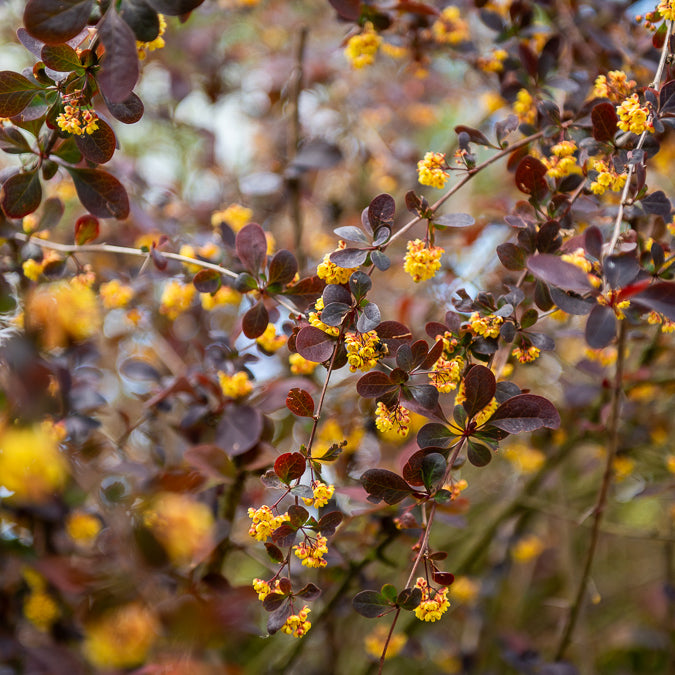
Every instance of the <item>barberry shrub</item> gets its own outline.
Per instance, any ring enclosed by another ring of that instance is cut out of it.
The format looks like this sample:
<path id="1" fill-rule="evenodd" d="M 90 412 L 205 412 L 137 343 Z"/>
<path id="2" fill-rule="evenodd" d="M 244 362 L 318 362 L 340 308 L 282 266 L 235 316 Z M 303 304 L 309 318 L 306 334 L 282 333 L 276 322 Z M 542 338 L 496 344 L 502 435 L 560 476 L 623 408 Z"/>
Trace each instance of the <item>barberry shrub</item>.
<path id="1" fill-rule="evenodd" d="M 549 1 L 402 2 L 239 0 L 31 0 L 3 5 L 0 86 L 0 357 L 0 656 L 11 672 L 80 673 L 364 672 L 529 673 L 670 673 L 673 631 L 672 377 L 675 295 L 670 162 L 675 114 L 673 3 L 661 1 L 638 18 L 609 0 L 586 5 Z"/>

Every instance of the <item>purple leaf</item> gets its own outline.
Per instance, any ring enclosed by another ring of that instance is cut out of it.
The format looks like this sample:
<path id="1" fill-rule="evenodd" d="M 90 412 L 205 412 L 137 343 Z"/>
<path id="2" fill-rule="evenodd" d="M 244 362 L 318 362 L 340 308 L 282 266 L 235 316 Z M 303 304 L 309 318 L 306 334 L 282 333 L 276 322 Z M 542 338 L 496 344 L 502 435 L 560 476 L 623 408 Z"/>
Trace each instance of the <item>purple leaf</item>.
<path id="1" fill-rule="evenodd" d="M 130 96 L 139 76 L 139 66 L 135 35 L 131 29 L 111 6 L 99 27 L 99 36 L 105 48 L 105 54 L 100 73 L 97 78 L 102 91 L 108 99 L 114 103 L 125 101 Z"/>
<path id="2" fill-rule="evenodd" d="M 582 294 L 592 291 L 593 287 L 589 280 L 586 272 L 572 264 L 564 261 L 558 256 L 550 254 L 531 255 L 527 260 L 527 267 L 537 278 L 564 290 Z"/>
<path id="3" fill-rule="evenodd" d="M 498 408 L 489 420 L 489 424 L 512 434 L 532 431 L 544 427 L 552 429 L 558 428 L 560 424 L 560 417 L 556 409 L 550 401 L 543 397 L 529 394 L 522 394 L 510 398 Z"/>

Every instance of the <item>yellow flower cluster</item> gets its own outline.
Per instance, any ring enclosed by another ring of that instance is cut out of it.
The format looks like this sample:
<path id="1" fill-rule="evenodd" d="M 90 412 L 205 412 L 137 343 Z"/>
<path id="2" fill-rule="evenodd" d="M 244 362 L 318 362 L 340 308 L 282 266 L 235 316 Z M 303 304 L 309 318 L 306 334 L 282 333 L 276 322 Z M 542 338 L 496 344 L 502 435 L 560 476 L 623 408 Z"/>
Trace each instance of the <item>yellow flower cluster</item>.
<path id="1" fill-rule="evenodd" d="M 205 311 L 211 311 L 218 307 L 228 305 L 237 306 L 241 302 L 242 294 L 228 286 L 222 285 L 215 294 L 207 293 L 200 293 L 200 300 L 202 307 Z"/>
<path id="2" fill-rule="evenodd" d="M 437 42 L 454 46 L 469 40 L 470 35 L 468 23 L 461 18 L 461 11 L 457 6 L 451 5 L 443 10 L 438 18 L 432 26 L 432 33 L 434 38 Z"/>
<path id="3" fill-rule="evenodd" d="M 276 592 L 280 590 L 280 583 L 278 579 L 276 579 L 273 586 L 270 586 L 270 583 L 266 581 L 259 578 L 255 578 L 252 583 L 254 591 L 258 594 L 258 598 L 261 602 L 271 593 Z"/>
<path id="4" fill-rule="evenodd" d="M 420 239 L 407 242 L 407 250 L 404 260 L 404 271 L 409 274 L 415 283 L 433 278 L 441 266 L 441 258 L 444 252 L 443 247 L 433 246 L 428 246 Z"/>
<path id="5" fill-rule="evenodd" d="M 154 612 L 139 603 L 131 603 L 109 611 L 85 626 L 85 639 L 83 649 L 86 657 L 94 666 L 104 669 L 126 668 L 139 665 L 145 660 L 158 635 L 160 626 Z"/>
<path id="6" fill-rule="evenodd" d="M 330 261 L 330 252 L 324 256 L 323 260 L 317 267 L 317 276 L 322 279 L 328 284 L 344 284 L 348 282 L 350 277 L 358 268 L 342 268 Z M 343 250 L 346 246 L 345 241 L 339 241 L 337 250 Z"/>
<path id="7" fill-rule="evenodd" d="M 278 516 L 274 516 L 269 506 L 264 505 L 257 509 L 249 508 L 248 515 L 252 522 L 248 532 L 250 536 L 254 538 L 258 541 L 264 542 L 272 533 L 276 529 L 284 522 L 291 520 L 287 513 Z"/>
<path id="8" fill-rule="evenodd" d="M 68 462 L 59 450 L 59 436 L 56 428 L 48 423 L 25 428 L 11 427 L 0 430 L 0 485 L 13 493 L 7 501 L 31 504 L 39 504 L 47 502 L 54 494 L 62 491 L 69 476 Z"/>
<path id="9" fill-rule="evenodd" d="M 493 397 L 491 401 L 477 414 L 475 415 L 474 420 L 478 426 L 480 426 L 486 423 L 499 406 L 497 399 Z"/>
<path id="10" fill-rule="evenodd" d="M 66 104 L 63 112 L 55 119 L 58 126 L 62 131 L 79 136 L 86 134 L 90 135 L 98 129 L 98 118 L 94 110 Z"/>
<path id="11" fill-rule="evenodd" d="M 661 328 L 661 332 L 666 333 L 670 333 L 675 332 L 675 322 L 669 320 L 664 316 L 657 312 L 653 311 L 648 314 L 647 321 L 650 325 L 656 325 L 660 324 Z"/>
<path id="12" fill-rule="evenodd" d="M 661 0 L 657 6 L 657 10 L 663 19 L 670 21 L 675 20 L 675 5 L 673 0 Z"/>
<path id="13" fill-rule="evenodd" d="M 627 173 L 618 174 L 612 164 L 605 160 L 593 159 L 592 168 L 596 171 L 598 171 L 598 175 L 595 180 L 591 183 L 590 188 L 594 194 L 602 195 L 608 189 L 617 192 L 621 191 L 625 184 L 627 177 Z"/>
<path id="14" fill-rule="evenodd" d="M 69 281 L 63 280 L 38 286 L 29 296 L 26 304 L 25 317 L 25 326 L 37 333 L 42 344 L 47 350 L 66 346 L 73 342 L 80 342 L 90 338 L 99 333 L 101 324 L 101 317 L 96 296 L 90 287 L 76 277 Z"/>
<path id="15" fill-rule="evenodd" d="M 477 598 L 480 591 L 480 583 L 466 576 L 457 576 L 450 587 L 449 591 L 450 595 L 453 600 L 465 605 L 472 605 Z"/>
<path id="16" fill-rule="evenodd" d="M 603 75 L 598 76 L 594 82 L 593 97 L 598 98 L 607 98 L 615 104 L 629 96 L 636 85 L 635 80 L 628 80 L 625 72 L 618 70 L 608 72 L 607 76 Z"/>
<path id="17" fill-rule="evenodd" d="M 619 117 L 618 127 L 623 131 L 629 131 L 637 135 L 641 134 L 645 131 L 654 132 L 653 122 L 651 118 L 651 111 L 647 105 L 641 107 L 638 94 L 634 93 L 623 101 L 616 109 Z"/>
<path id="18" fill-rule="evenodd" d="M 432 367 L 432 372 L 427 373 L 431 383 L 440 393 L 448 393 L 456 388 L 460 380 L 465 364 L 464 360 L 462 356 L 458 356 L 452 359 L 448 359 L 443 353 Z"/>
<path id="19" fill-rule="evenodd" d="M 44 270 L 48 264 L 61 260 L 61 256 L 54 251 L 50 251 L 39 261 L 30 258 L 22 263 L 22 270 L 25 277 L 33 281 L 38 281 Z"/>
<path id="20" fill-rule="evenodd" d="M 214 228 L 219 226 L 224 223 L 228 225 L 234 232 L 238 232 L 251 221 L 253 214 L 252 210 L 237 203 L 234 203 L 227 207 L 226 209 L 214 212 L 211 217 L 211 224 Z"/>
<path id="21" fill-rule="evenodd" d="M 520 123 L 535 124 L 537 117 L 537 112 L 533 97 L 531 95 L 525 88 L 519 90 L 516 96 L 516 100 L 513 105 L 514 113 L 518 116 Z"/>
<path id="22" fill-rule="evenodd" d="M 294 554 L 302 561 L 301 565 L 311 568 L 325 567 L 328 563 L 323 557 L 328 551 L 327 542 L 327 538 L 318 533 L 316 537 L 313 541 L 310 537 L 305 537 L 304 541 L 300 544 L 294 546 Z"/>
<path id="23" fill-rule="evenodd" d="M 326 505 L 333 496 L 335 489 L 334 485 L 329 485 L 317 480 L 312 483 L 313 498 L 303 498 L 305 505 L 320 508 Z"/>
<path id="24" fill-rule="evenodd" d="M 608 347 L 601 349 L 597 349 L 585 348 L 584 354 L 589 360 L 594 361 L 605 367 L 607 367 L 616 363 L 617 357 L 617 351 L 616 347 Z"/>
<path id="25" fill-rule="evenodd" d="M 137 41 L 136 44 L 139 60 L 144 60 L 149 52 L 161 49 L 165 47 L 165 41 L 163 37 L 166 31 L 167 25 L 165 18 L 162 14 L 158 14 L 159 22 L 159 31 L 158 35 L 154 40 L 147 42 Z"/>
<path id="26" fill-rule="evenodd" d="M 296 614 L 290 616 L 280 630 L 284 633 L 291 635 L 298 638 L 301 637 L 307 633 L 311 627 L 311 623 L 306 619 L 311 610 L 306 604 L 301 611 Z"/>
<path id="27" fill-rule="evenodd" d="M 48 631 L 61 614 L 58 605 L 54 599 L 47 591 L 47 585 L 44 577 L 33 569 L 27 568 L 23 570 L 23 576 L 30 589 L 29 593 L 24 600 L 23 605 L 23 612 L 26 619 L 41 631 Z"/>
<path id="28" fill-rule="evenodd" d="M 300 375 L 311 375 L 319 364 L 308 360 L 297 353 L 292 353 L 289 357 L 290 370 L 293 374 Z"/>
<path id="29" fill-rule="evenodd" d="M 103 306 L 107 309 L 125 308 L 133 298 L 135 293 L 131 286 L 124 284 L 119 279 L 114 279 L 109 282 L 101 284 L 99 288 L 99 293 L 103 302 Z"/>
<path id="30" fill-rule="evenodd" d="M 379 659 L 381 655 L 388 638 L 388 645 L 385 658 L 389 659 L 398 655 L 405 645 L 407 641 L 406 635 L 402 633 L 395 633 L 388 637 L 388 629 L 381 625 L 377 625 L 364 639 L 365 651 L 375 659 Z"/>
<path id="31" fill-rule="evenodd" d="M 606 293 L 598 295 L 596 299 L 600 305 L 611 307 L 614 311 L 617 318 L 621 320 L 625 318 L 625 314 L 623 310 L 627 309 L 630 305 L 630 300 L 618 300 L 620 290 L 611 290 Z"/>
<path id="32" fill-rule="evenodd" d="M 392 409 L 387 408 L 382 402 L 378 402 L 376 409 L 376 416 L 375 423 L 378 430 L 383 433 L 394 431 L 402 437 L 406 437 L 409 431 L 410 419 L 410 413 L 403 405 L 397 405 Z"/>
<path id="33" fill-rule="evenodd" d="M 479 57 L 477 61 L 478 67 L 485 72 L 494 73 L 502 72 L 504 67 L 504 62 L 508 56 L 507 50 L 502 49 L 496 49 L 487 57 Z"/>
<path id="34" fill-rule="evenodd" d="M 339 336 L 339 327 L 328 326 L 320 320 L 321 312 L 324 308 L 324 302 L 322 297 L 319 297 L 315 303 L 314 307 L 314 311 L 310 311 L 307 318 L 310 324 L 315 327 L 332 336 Z"/>
<path id="35" fill-rule="evenodd" d="M 213 545 L 215 529 L 214 517 L 208 506 L 187 494 L 172 492 L 164 492 L 154 498 L 151 507 L 144 513 L 144 522 L 166 551 L 172 562 L 177 565 L 188 565 L 197 563 L 209 552 Z"/>
<path id="36" fill-rule="evenodd" d="M 442 487 L 450 493 L 450 500 L 453 501 L 457 499 L 463 491 L 468 488 L 468 482 L 464 479 L 457 480 L 453 480 Z"/>
<path id="37" fill-rule="evenodd" d="M 448 587 L 443 587 L 433 592 L 424 578 L 418 577 L 414 586 L 422 591 L 422 600 L 419 605 L 415 608 L 414 613 L 419 620 L 427 622 L 434 622 L 440 619 L 450 606 L 449 600 L 447 599 Z"/>
<path id="38" fill-rule="evenodd" d="M 190 307 L 196 293 L 196 290 L 193 284 L 184 284 L 177 280 L 170 280 L 164 287 L 161 298 L 160 313 L 166 315 L 170 320 L 174 320 L 181 314 L 187 311 Z"/>
<path id="39" fill-rule="evenodd" d="M 536 360 L 540 355 L 540 349 L 532 345 L 527 348 L 523 348 L 518 346 L 513 349 L 512 353 L 514 357 L 519 363 L 523 364 L 530 363 Z"/>
<path id="40" fill-rule="evenodd" d="M 377 34 L 371 22 L 366 22 L 362 33 L 351 37 L 348 42 L 344 51 L 345 56 L 353 68 L 358 69 L 371 65 L 374 61 L 378 50 L 382 42 L 382 38 Z"/>
<path id="41" fill-rule="evenodd" d="M 233 398 L 241 398 L 248 395 L 253 389 L 253 385 L 249 379 L 247 373 L 243 371 L 239 371 L 230 376 L 222 371 L 217 372 L 220 386 L 223 393 L 226 397 Z"/>
<path id="42" fill-rule="evenodd" d="M 468 320 L 470 330 L 476 335 L 482 336 L 486 338 L 498 338 L 500 333 L 500 328 L 504 321 L 502 317 L 492 315 L 484 317 L 481 317 L 478 312 L 474 312 Z"/>
<path id="43" fill-rule="evenodd" d="M 418 161 L 417 167 L 418 175 L 418 180 L 420 184 L 440 189 L 444 188 L 449 178 L 448 167 L 445 153 L 434 152 L 428 151 L 425 155 L 423 159 Z"/>
<path id="44" fill-rule="evenodd" d="M 78 544 L 89 546 L 95 541 L 102 527 L 100 519 L 94 515 L 82 510 L 75 510 L 69 514 L 66 520 L 66 532 L 71 539 Z"/>
<path id="45" fill-rule="evenodd" d="M 581 173 L 581 167 L 577 164 L 576 159 L 573 155 L 577 149 L 575 141 L 561 141 L 553 146 L 551 150 L 552 156 L 548 158 L 542 158 L 542 162 L 547 168 L 546 176 L 556 179 L 562 178 L 575 173 Z"/>
<path id="46" fill-rule="evenodd" d="M 263 334 L 256 339 L 256 343 L 264 350 L 269 353 L 274 353 L 284 346 L 286 343 L 287 339 L 285 335 L 277 335 L 275 326 L 269 323 Z"/>
<path id="47" fill-rule="evenodd" d="M 545 547 L 541 539 L 535 535 L 530 535 L 520 539 L 514 546 L 511 553 L 514 560 L 519 563 L 525 563 L 539 556 L 543 551 Z"/>
<path id="48" fill-rule="evenodd" d="M 373 368 L 380 359 L 387 355 L 388 351 L 387 347 L 380 339 L 375 330 L 373 330 L 366 333 L 347 333 L 345 336 L 345 346 L 347 353 L 347 358 L 351 372 L 356 372 L 357 369 L 365 372 Z"/>

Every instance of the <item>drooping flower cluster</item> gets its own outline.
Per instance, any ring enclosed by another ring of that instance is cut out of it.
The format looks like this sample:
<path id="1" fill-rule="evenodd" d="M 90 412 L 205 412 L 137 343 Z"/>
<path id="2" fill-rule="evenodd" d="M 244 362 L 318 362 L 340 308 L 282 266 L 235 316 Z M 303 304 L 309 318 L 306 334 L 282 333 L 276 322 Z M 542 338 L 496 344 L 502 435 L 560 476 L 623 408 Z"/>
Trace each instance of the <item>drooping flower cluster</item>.
<path id="1" fill-rule="evenodd" d="M 277 335 L 275 325 L 269 323 L 263 334 L 256 339 L 257 344 L 264 350 L 269 353 L 274 353 L 284 346 L 286 343 L 287 339 L 285 335 Z"/>
<path id="2" fill-rule="evenodd" d="M 675 20 L 675 3 L 671 0 L 661 0 L 657 6 L 657 10 L 663 19 L 670 21 Z"/>
<path id="3" fill-rule="evenodd" d="M 513 107 L 514 113 L 518 116 L 520 123 L 535 124 L 537 117 L 537 109 L 533 98 L 527 90 L 523 88 L 518 91 Z"/>
<path id="4" fill-rule="evenodd" d="M 448 393 L 456 388 L 460 380 L 465 364 L 463 357 L 459 355 L 449 360 L 443 353 L 432 367 L 432 372 L 427 373 L 431 383 L 440 393 Z"/>
<path id="5" fill-rule="evenodd" d="M 288 521 L 290 518 L 287 513 L 275 516 L 269 506 L 264 505 L 257 509 L 250 507 L 248 510 L 248 515 L 252 522 L 248 532 L 250 536 L 254 538 L 258 541 L 264 542 L 272 533 L 276 529 L 284 522 Z"/>
<path id="6" fill-rule="evenodd" d="M 327 538 L 318 533 L 314 539 L 306 536 L 302 543 L 293 546 L 294 554 L 302 561 L 301 565 L 311 568 L 325 567 L 328 563 L 323 557 L 328 551 L 327 542 Z"/>
<path id="7" fill-rule="evenodd" d="M 159 32 L 156 38 L 152 41 L 146 42 L 137 41 L 136 44 L 139 60 L 144 60 L 149 52 L 161 49 L 165 47 L 165 41 L 163 37 L 166 31 L 167 25 L 165 18 L 162 14 L 158 14 L 159 24 Z"/>
<path id="8" fill-rule="evenodd" d="M 417 239 L 407 243 L 407 252 L 404 259 L 404 271 L 409 274 L 415 283 L 433 278 L 441 266 L 441 258 L 444 252 L 443 247 L 433 246 L 427 246 L 424 241 Z"/>
<path id="9" fill-rule="evenodd" d="M 376 417 L 375 421 L 377 429 L 383 433 L 394 431 L 399 435 L 403 437 L 407 436 L 409 431 L 410 419 L 410 413 L 404 406 L 398 405 L 390 409 L 383 402 L 378 402 L 376 409 Z"/>
<path id="10" fill-rule="evenodd" d="M 449 178 L 448 167 L 445 153 L 433 152 L 426 152 L 423 159 L 418 161 L 417 167 L 418 175 L 418 180 L 420 184 L 440 189 L 444 188 Z"/>
<path id="11" fill-rule="evenodd" d="M 101 284 L 99 288 L 99 293 L 103 302 L 103 306 L 107 309 L 116 309 L 126 307 L 133 298 L 135 293 L 131 286 L 124 284 L 118 279 L 114 279 L 109 282 Z"/>
<path id="12" fill-rule="evenodd" d="M 596 179 L 591 183 L 590 188 L 594 194 L 602 195 L 608 189 L 617 192 L 621 191 L 625 184 L 627 177 L 626 172 L 618 174 L 612 163 L 606 160 L 597 159 L 592 161 L 592 169 L 598 172 Z"/>
<path id="13" fill-rule="evenodd" d="M 637 83 L 633 80 L 628 80 L 626 73 L 618 70 L 608 72 L 607 76 L 603 75 L 599 75 L 594 82 L 593 96 L 599 98 L 607 98 L 613 103 L 618 103 L 630 95 Z"/>
<path id="14" fill-rule="evenodd" d="M 382 42 L 382 38 L 375 32 L 372 22 L 367 22 L 364 27 L 363 32 L 350 38 L 344 51 L 345 56 L 353 68 L 360 69 L 370 65 L 374 62 L 377 52 Z"/>
<path id="15" fill-rule="evenodd" d="M 512 354 L 517 361 L 522 364 L 530 363 L 536 360 L 540 355 L 540 349 L 533 345 L 528 346 L 517 346 L 513 349 Z"/>
<path id="16" fill-rule="evenodd" d="M 468 321 L 470 329 L 474 334 L 487 338 L 498 338 L 500 333 L 500 328 L 504 321 L 502 317 L 493 315 L 481 317 L 478 312 L 474 312 L 471 316 Z"/>
<path id="17" fill-rule="evenodd" d="M 552 156 L 548 158 L 542 158 L 542 162 L 547 168 L 546 175 L 555 179 L 559 179 L 575 173 L 581 173 L 581 168 L 577 163 L 574 154 L 577 149 L 575 141 L 562 141 L 551 147 Z"/>
<path id="18" fill-rule="evenodd" d="M 322 279 L 328 284 L 344 284 L 348 282 L 350 277 L 358 268 L 343 268 L 330 261 L 330 253 L 327 253 L 324 257 L 322 262 L 317 267 L 317 276 Z M 345 241 L 339 241 L 337 250 L 343 250 L 346 246 Z"/>
<path id="19" fill-rule="evenodd" d="M 258 599 L 262 602 L 270 593 L 274 592 L 278 592 L 280 589 L 280 581 L 277 579 L 272 587 L 269 582 L 258 578 L 254 578 L 252 583 L 254 591 L 258 594 Z"/>
<path id="20" fill-rule="evenodd" d="M 634 93 L 623 101 L 616 109 L 619 117 L 618 126 L 622 131 L 629 131 L 637 135 L 641 134 L 645 131 L 654 132 L 654 128 L 650 109 L 647 104 L 641 107 L 638 94 Z"/>
<path id="21" fill-rule="evenodd" d="M 345 347 L 347 351 L 347 358 L 351 373 L 357 370 L 368 371 L 374 367 L 379 360 L 388 354 L 387 346 L 380 339 L 375 330 L 364 333 L 347 333 L 345 337 Z"/>
<path id="22" fill-rule="evenodd" d="M 470 36 L 469 27 L 466 21 L 461 18 L 461 11 L 459 7 L 451 5 L 445 8 L 432 26 L 432 33 L 435 40 L 440 43 L 455 46 L 468 40 Z"/>
<path id="23" fill-rule="evenodd" d="M 196 290 L 193 284 L 184 284 L 177 280 L 170 280 L 164 287 L 161 298 L 159 313 L 166 315 L 170 320 L 174 320 L 189 309 L 196 294 Z"/>
<path id="24" fill-rule="evenodd" d="M 414 610 L 415 615 L 419 620 L 427 622 L 434 622 L 440 619 L 450 606 L 449 600 L 447 599 L 448 587 L 442 587 L 434 591 L 429 585 L 424 578 L 419 576 L 414 586 L 422 591 L 422 600 L 418 606 Z"/>
<path id="25" fill-rule="evenodd" d="M 311 627 L 311 622 L 306 619 L 311 610 L 306 604 L 299 612 L 288 617 L 285 623 L 280 630 L 284 633 L 291 635 L 298 638 L 303 636 L 308 632 Z"/>
<path id="26" fill-rule="evenodd" d="M 321 312 L 324 308 L 324 302 L 322 296 L 316 300 L 314 307 L 314 311 L 310 311 L 307 318 L 310 324 L 315 327 L 332 336 L 338 336 L 340 331 L 338 327 L 328 326 L 321 321 Z"/>
<path id="27" fill-rule="evenodd" d="M 298 353 L 292 353 L 289 357 L 290 371 L 296 375 L 311 375 L 318 365 L 318 363 L 307 360 Z"/>
<path id="28" fill-rule="evenodd" d="M 241 398 L 248 395 L 253 389 L 253 385 L 249 379 L 247 373 L 243 371 L 238 371 L 231 376 L 219 370 L 218 376 L 219 383 L 222 391 L 225 396 L 231 398 Z"/>
<path id="29" fill-rule="evenodd" d="M 305 505 L 320 508 L 326 505 L 333 496 L 335 489 L 334 485 L 329 485 L 317 480 L 312 483 L 313 498 L 303 498 Z"/>
<path id="30" fill-rule="evenodd" d="M 56 118 L 56 122 L 59 128 L 64 132 L 79 136 L 86 134 L 90 135 L 98 129 L 98 117 L 93 109 L 66 104 L 63 112 Z"/>

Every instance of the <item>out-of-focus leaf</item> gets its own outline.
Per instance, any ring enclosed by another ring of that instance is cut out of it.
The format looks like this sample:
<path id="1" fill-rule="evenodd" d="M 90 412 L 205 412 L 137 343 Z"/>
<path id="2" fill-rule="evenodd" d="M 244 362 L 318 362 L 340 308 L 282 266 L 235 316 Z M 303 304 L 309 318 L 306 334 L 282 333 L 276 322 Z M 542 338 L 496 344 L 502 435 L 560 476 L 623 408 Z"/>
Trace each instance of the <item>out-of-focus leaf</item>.
<path id="1" fill-rule="evenodd" d="M 105 55 L 97 79 L 104 94 L 111 102 L 122 102 L 129 98 L 139 77 L 139 66 L 135 35 L 129 26 L 111 5 L 99 27 L 98 34 L 105 48 Z"/>
<path id="2" fill-rule="evenodd" d="M 129 202 L 127 193 L 123 185 L 113 176 L 105 171 L 98 169 L 77 169 L 68 167 L 67 169 L 73 180 L 79 198 L 84 207 L 94 215 L 100 218 L 113 218 L 124 219 L 129 215 Z"/>
<path id="3" fill-rule="evenodd" d="M 86 214 L 76 219 L 74 237 L 76 245 L 82 246 L 95 240 L 99 235 L 99 222 L 97 218 L 90 214 Z"/>
<path id="4" fill-rule="evenodd" d="M 104 93 L 103 97 L 107 107 L 113 117 L 124 124 L 132 124 L 138 121 L 142 118 L 144 111 L 144 106 L 140 98 L 132 92 L 127 98 L 120 102 L 114 102 L 107 98 Z"/>
<path id="5" fill-rule="evenodd" d="M 236 251 L 239 258 L 246 269 L 253 275 L 257 275 L 264 265 L 267 257 L 267 241 L 262 227 L 255 223 L 250 223 L 238 232 L 235 243 Z"/>
<path id="6" fill-rule="evenodd" d="M 21 218 L 33 212 L 39 207 L 42 197 L 42 190 L 38 171 L 30 171 L 15 174 L 4 182 L 0 191 L 0 203 L 5 214 L 11 218 Z"/>
<path id="7" fill-rule="evenodd" d="M 259 442 L 263 431 L 263 420 L 260 411 L 250 406 L 231 404 L 226 407 L 216 431 L 216 439 L 218 444 L 231 457 L 243 454 Z"/>
<path id="8" fill-rule="evenodd" d="M 592 291 L 593 287 L 586 272 L 572 264 L 564 261 L 560 257 L 549 254 L 539 254 L 531 256 L 527 259 L 527 267 L 537 278 L 564 290 L 582 294 Z"/>
<path id="9" fill-rule="evenodd" d="M 74 37 L 84 28 L 89 18 L 94 4 L 93 0 L 60 0 L 56 2 L 49 0 L 29 0 L 24 11 L 24 25 L 27 31 L 31 36 L 48 44 L 56 44 L 65 42 Z"/>

